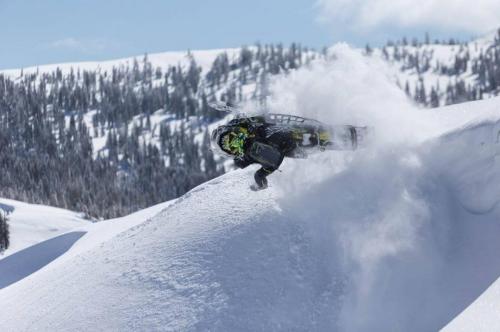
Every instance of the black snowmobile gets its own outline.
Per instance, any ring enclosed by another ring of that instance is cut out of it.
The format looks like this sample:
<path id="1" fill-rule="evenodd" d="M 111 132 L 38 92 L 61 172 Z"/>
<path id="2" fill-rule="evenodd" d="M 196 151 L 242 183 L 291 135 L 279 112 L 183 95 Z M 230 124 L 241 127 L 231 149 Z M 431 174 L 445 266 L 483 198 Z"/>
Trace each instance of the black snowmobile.
<path id="1" fill-rule="evenodd" d="M 262 166 L 254 175 L 256 185 L 251 187 L 255 190 L 267 188 L 267 181 L 266 177 L 278 169 L 285 157 L 294 158 L 307 158 L 308 154 L 314 151 L 337 150 L 354 150 L 365 143 L 368 127 L 357 127 L 348 125 L 336 126 L 329 126 L 318 121 L 297 116 L 271 113 L 257 116 L 247 116 L 239 115 L 234 119 L 214 130 L 211 138 L 212 150 L 226 157 L 233 158 L 236 166 L 240 168 L 244 168 L 251 164 L 257 163 Z"/>

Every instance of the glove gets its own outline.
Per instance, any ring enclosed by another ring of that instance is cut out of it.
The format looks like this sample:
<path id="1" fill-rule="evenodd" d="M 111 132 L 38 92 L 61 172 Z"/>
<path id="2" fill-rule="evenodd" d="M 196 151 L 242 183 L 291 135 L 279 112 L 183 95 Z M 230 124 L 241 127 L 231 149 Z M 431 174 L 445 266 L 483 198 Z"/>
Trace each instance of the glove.
<path id="1" fill-rule="evenodd" d="M 262 168 L 255 173 L 254 178 L 258 189 L 264 189 L 268 187 L 268 184 L 266 176 L 269 174 Z"/>

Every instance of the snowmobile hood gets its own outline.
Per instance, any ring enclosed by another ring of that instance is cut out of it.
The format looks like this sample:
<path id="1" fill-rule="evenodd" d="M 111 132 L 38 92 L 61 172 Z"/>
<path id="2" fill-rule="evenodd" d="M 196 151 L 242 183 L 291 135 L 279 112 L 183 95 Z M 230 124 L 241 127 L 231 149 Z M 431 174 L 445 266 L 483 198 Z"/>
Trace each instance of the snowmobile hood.
<path id="1" fill-rule="evenodd" d="M 222 141 L 223 137 L 231 131 L 229 127 L 225 125 L 224 126 L 220 126 L 213 130 L 210 141 L 211 149 L 214 153 L 220 156 L 227 158 L 233 158 L 236 156 L 225 150 L 224 151 Z"/>
<path id="2" fill-rule="evenodd" d="M 244 153 L 244 145 L 246 141 L 249 136 L 248 132 L 246 128 L 242 128 L 231 126 L 225 125 L 219 127 L 212 132 L 211 141 L 212 151 L 223 156 L 232 158 L 237 157 L 243 157 Z"/>

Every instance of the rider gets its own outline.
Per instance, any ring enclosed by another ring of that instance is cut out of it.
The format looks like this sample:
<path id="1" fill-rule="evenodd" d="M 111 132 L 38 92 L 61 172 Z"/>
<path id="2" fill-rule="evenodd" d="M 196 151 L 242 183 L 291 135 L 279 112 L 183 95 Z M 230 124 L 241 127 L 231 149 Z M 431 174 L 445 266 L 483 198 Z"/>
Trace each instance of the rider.
<path id="1" fill-rule="evenodd" d="M 233 158 L 236 166 L 240 168 L 244 168 L 251 164 L 257 163 L 263 166 L 255 173 L 254 178 L 258 189 L 263 189 L 267 187 L 267 181 L 266 177 L 279 168 L 285 156 L 289 157 L 293 156 L 297 146 L 293 131 L 287 130 L 281 130 L 274 128 L 270 125 L 262 123 L 256 126 L 250 120 L 234 119 L 226 125 L 216 128 L 212 134 L 213 146 L 224 154 Z"/>

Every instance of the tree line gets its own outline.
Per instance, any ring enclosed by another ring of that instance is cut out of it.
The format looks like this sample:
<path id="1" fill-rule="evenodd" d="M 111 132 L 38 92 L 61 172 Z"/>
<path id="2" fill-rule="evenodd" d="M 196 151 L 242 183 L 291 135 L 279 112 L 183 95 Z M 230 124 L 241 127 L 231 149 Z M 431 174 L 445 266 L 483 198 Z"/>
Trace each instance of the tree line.
<path id="1" fill-rule="evenodd" d="M 225 51 L 218 55 L 209 70 L 205 74 L 192 54 L 188 53 L 188 64 L 154 68 L 147 55 L 129 65 L 117 65 L 108 71 L 71 69 L 68 73 L 58 68 L 52 72 L 21 74 L 17 79 L 0 74 L 0 165 L 2 172 L 0 179 L 0 196 L 26 202 L 50 205 L 83 212 L 91 219 L 114 218 L 180 196 L 192 188 L 223 173 L 225 168 L 210 151 L 208 126 L 225 115 L 210 108 L 208 103 L 216 101 L 237 103 L 249 98 L 257 99 L 264 98 L 268 76 L 295 69 L 312 60 L 314 53 L 296 43 L 286 48 L 281 45 L 257 45 L 250 47 L 242 47 L 237 57 L 230 57 Z M 254 86 L 251 94 L 243 92 L 243 86 Z M 98 141 L 105 143 L 97 146 Z"/>
<path id="2" fill-rule="evenodd" d="M 398 63 L 402 72 L 413 72 L 419 78 L 412 88 L 407 80 L 402 87 L 408 96 L 414 99 L 418 104 L 428 107 L 435 107 L 482 99 L 488 96 L 497 96 L 500 92 L 500 28 L 491 45 L 480 46 L 475 43 L 466 43 L 451 39 L 447 41 L 437 41 L 432 42 L 427 34 L 424 43 L 414 38 L 410 44 L 407 39 L 395 42 L 389 41 L 381 50 L 383 58 L 389 61 Z M 435 48 L 424 46 L 441 45 L 453 47 L 452 59 L 448 64 L 435 59 Z M 449 78 L 444 86 L 440 85 L 439 81 L 426 83 L 423 74 L 432 73 Z M 370 54 L 374 51 L 367 45 L 365 53 Z M 470 74 L 472 81 L 464 79 L 465 74 Z M 473 51 L 480 54 L 474 57 L 470 56 Z"/>

